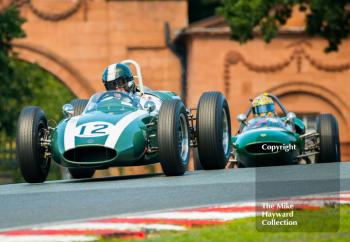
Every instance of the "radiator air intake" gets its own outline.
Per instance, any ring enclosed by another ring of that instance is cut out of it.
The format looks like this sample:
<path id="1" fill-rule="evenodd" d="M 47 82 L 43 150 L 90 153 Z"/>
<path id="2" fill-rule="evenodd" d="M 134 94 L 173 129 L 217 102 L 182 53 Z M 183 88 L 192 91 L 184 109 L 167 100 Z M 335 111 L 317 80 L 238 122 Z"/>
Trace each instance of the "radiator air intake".
<path id="1" fill-rule="evenodd" d="M 64 158 L 67 160 L 75 162 L 82 162 L 86 163 L 91 162 L 101 162 L 115 158 L 117 156 L 117 152 L 113 149 L 101 146 L 83 146 L 81 147 L 77 147 L 73 149 L 69 150 L 64 153 Z"/>
<path id="2" fill-rule="evenodd" d="M 245 148 L 247 152 L 252 153 L 269 154 L 276 153 L 279 151 L 275 150 L 273 151 L 270 149 L 266 149 L 266 147 L 269 147 L 273 146 L 278 147 L 282 145 L 281 143 L 271 142 L 266 142 L 262 143 L 258 143 L 247 145 Z M 265 149 L 264 150 L 263 145 L 265 145 Z"/>

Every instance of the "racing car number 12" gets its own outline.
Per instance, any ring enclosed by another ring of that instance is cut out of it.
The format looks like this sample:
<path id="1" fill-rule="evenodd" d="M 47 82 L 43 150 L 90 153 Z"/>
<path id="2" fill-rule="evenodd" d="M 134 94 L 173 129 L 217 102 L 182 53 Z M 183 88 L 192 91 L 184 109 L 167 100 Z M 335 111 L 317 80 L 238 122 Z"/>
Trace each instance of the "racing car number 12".
<path id="1" fill-rule="evenodd" d="M 92 137 L 103 136 L 109 134 L 109 130 L 110 130 L 112 126 L 110 123 L 104 122 L 93 122 L 89 123 L 86 123 L 78 126 L 77 129 L 78 132 L 77 132 L 76 136 L 85 137 Z"/>

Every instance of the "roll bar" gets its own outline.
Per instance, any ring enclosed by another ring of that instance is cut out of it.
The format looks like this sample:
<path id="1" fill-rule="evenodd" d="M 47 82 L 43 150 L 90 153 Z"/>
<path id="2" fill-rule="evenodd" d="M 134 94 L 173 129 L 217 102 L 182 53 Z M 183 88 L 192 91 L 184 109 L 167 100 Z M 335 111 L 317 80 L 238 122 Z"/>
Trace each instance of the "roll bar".
<path id="1" fill-rule="evenodd" d="M 281 103 L 277 96 L 275 96 L 271 94 L 267 94 L 267 96 L 273 99 L 279 106 L 283 112 L 286 117 L 288 114 L 288 112 L 284 105 Z M 245 113 L 245 114 L 248 119 L 249 116 L 252 112 L 252 106 L 250 105 L 248 109 Z M 241 132 L 244 126 L 244 123 L 240 123 L 240 126 L 238 130 L 237 134 Z"/>
<path id="2" fill-rule="evenodd" d="M 285 115 L 286 117 L 288 113 L 288 112 L 284 105 L 282 104 L 278 98 L 278 97 L 275 96 L 271 94 L 269 94 L 267 95 L 271 98 L 278 104 Z"/>
<path id="3" fill-rule="evenodd" d="M 135 79 L 136 77 L 138 81 L 138 85 L 142 96 L 144 93 L 144 89 L 142 75 L 140 66 L 136 61 L 129 59 L 125 60 L 124 60 L 120 63 L 128 65 L 133 65 L 135 67 L 136 71 L 136 76 L 134 76 Z"/>

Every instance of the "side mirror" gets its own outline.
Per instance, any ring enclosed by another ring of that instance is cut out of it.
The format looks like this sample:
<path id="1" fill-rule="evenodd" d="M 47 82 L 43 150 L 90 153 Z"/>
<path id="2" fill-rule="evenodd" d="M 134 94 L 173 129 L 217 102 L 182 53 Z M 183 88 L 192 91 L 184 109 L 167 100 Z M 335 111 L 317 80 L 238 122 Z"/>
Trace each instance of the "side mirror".
<path id="1" fill-rule="evenodd" d="M 296 117 L 295 113 L 291 112 L 290 111 L 287 115 L 286 123 L 287 122 L 288 124 L 289 122 L 292 127 L 293 131 L 295 131 L 295 125 L 294 120 Z"/>
<path id="2" fill-rule="evenodd" d="M 296 118 L 296 114 L 292 112 L 289 112 L 287 115 L 287 119 L 288 121 L 292 121 Z"/>
<path id="3" fill-rule="evenodd" d="M 150 113 L 156 109 L 156 104 L 152 101 L 147 101 L 144 105 L 144 109 L 145 109 Z"/>
<path id="4" fill-rule="evenodd" d="M 72 117 L 74 114 L 74 109 L 73 105 L 69 104 L 64 104 L 66 105 L 63 105 L 62 109 L 63 113 L 66 118 Z"/>
<path id="5" fill-rule="evenodd" d="M 246 123 L 244 122 L 248 119 L 247 118 L 246 114 L 240 114 L 237 116 L 237 120 L 242 123 Z"/>

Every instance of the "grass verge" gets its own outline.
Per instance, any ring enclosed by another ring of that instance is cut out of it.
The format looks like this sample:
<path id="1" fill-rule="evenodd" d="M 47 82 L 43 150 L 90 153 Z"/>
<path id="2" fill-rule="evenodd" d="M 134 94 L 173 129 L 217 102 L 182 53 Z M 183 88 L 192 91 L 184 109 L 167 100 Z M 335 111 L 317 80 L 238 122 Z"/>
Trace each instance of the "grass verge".
<path id="1" fill-rule="evenodd" d="M 258 232 L 256 226 L 256 219 L 254 218 L 239 219 L 223 225 L 194 228 L 184 232 L 168 232 L 149 234 L 147 240 L 135 240 L 133 241 L 141 242 L 145 241 L 150 242 L 193 242 L 197 241 L 206 242 L 232 242 L 236 241 L 255 242 L 259 241 L 278 242 L 284 241 L 297 242 L 311 241 L 315 242 L 320 241 L 325 241 L 348 242 L 350 237 L 350 206 L 341 206 L 340 211 L 340 224 L 338 232 L 294 232 L 289 229 L 285 230 L 288 232 Z M 299 211 L 299 220 L 308 219 L 307 223 L 304 220 L 304 224 L 309 224 L 311 226 L 320 226 L 320 231 L 322 231 L 322 225 L 328 221 L 321 221 L 319 216 L 315 214 L 322 212 L 325 214 L 331 213 L 335 209 L 327 207 L 317 211 Z M 120 242 L 126 240 L 112 239 L 101 239 L 100 242 Z"/>

